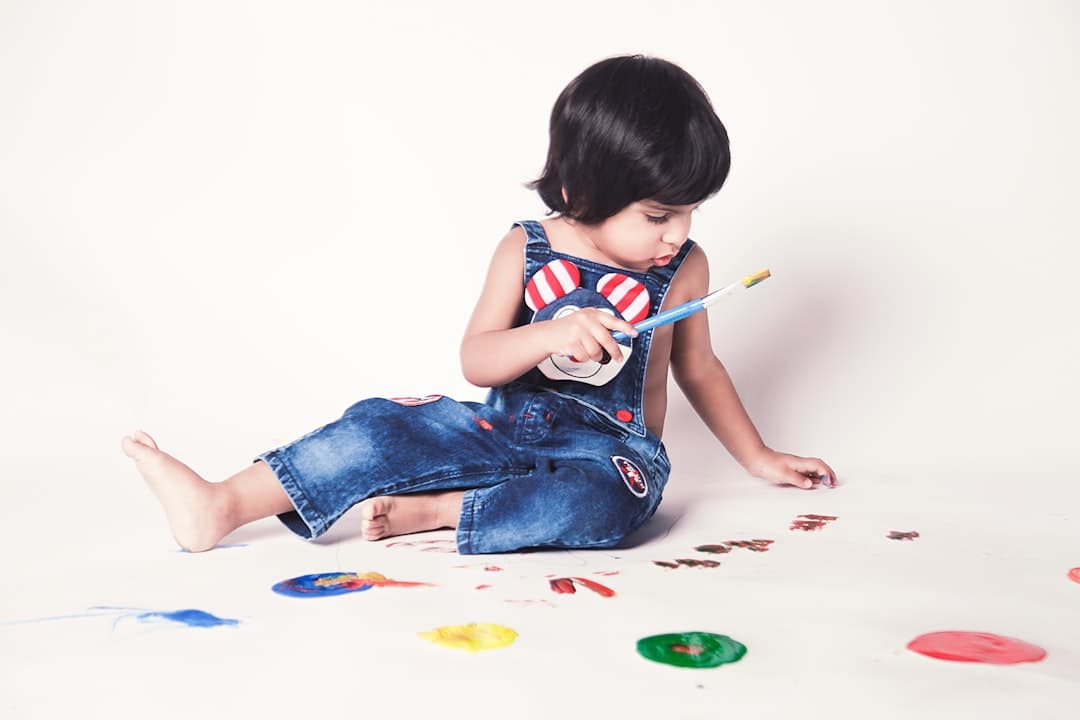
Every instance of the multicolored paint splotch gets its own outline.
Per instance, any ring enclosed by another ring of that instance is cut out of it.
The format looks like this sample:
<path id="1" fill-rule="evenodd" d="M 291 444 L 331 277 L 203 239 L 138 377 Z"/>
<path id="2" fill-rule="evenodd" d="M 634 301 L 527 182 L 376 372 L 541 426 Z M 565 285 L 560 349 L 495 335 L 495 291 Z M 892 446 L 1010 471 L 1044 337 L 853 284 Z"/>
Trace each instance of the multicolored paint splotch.
<path id="1" fill-rule="evenodd" d="M 277 583 L 270 588 L 276 593 L 292 597 L 324 597 L 365 591 L 377 586 L 382 587 L 409 587 L 430 586 L 430 583 L 392 580 L 377 572 L 354 573 L 350 572 L 332 572 L 311 574 L 288 579 Z"/>
<path id="2" fill-rule="evenodd" d="M 938 659 L 960 662 L 974 662 L 992 664 L 1011 664 L 1040 661 L 1045 658 L 1047 653 L 1043 648 L 1019 639 L 982 632 L 958 631 L 944 631 L 920 635 L 907 644 L 907 648 L 915 652 Z"/>
<path id="3" fill-rule="evenodd" d="M 462 649 L 471 652 L 501 648 L 512 644 L 518 636 L 517 632 L 510 628 L 500 625 L 484 623 L 471 623 L 466 625 L 446 626 L 438 627 L 428 631 L 418 632 L 419 636 L 436 644 L 455 649 Z"/>
<path id="4" fill-rule="evenodd" d="M 693 631 L 687 632 L 656 635 L 640 639 L 637 643 L 637 652 L 645 658 L 655 662 L 687 668 L 710 668 L 740 660 L 747 652 L 746 646 L 727 636 L 704 632 Z"/>

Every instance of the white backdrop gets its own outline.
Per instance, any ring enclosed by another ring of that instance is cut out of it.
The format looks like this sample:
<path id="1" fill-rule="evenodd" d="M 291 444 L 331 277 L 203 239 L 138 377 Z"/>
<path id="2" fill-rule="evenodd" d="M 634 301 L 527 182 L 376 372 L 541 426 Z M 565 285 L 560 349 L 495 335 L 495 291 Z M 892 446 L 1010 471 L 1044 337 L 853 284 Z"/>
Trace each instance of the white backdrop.
<path id="1" fill-rule="evenodd" d="M 332 419 L 358 397 L 438 393 L 480 399 L 458 372 L 457 346 L 494 246 L 514 219 L 541 217 L 540 200 L 522 186 L 543 167 L 549 109 L 561 88 L 581 69 L 608 55 L 640 51 L 677 61 L 703 84 L 730 133 L 734 163 L 726 187 L 698 213 L 692 235 L 708 252 L 716 286 L 768 266 L 774 278 L 710 312 L 714 343 L 767 442 L 780 449 L 825 457 L 853 487 L 863 478 L 886 484 L 929 472 L 976 492 L 992 476 L 1052 509 L 1074 491 L 1080 346 L 1076 327 L 1080 176 L 1080 11 L 1074 2 L 875 1 L 442 3 L 438 2 L 73 2 L 0 0 L 0 407 L 6 500 L 0 512 L 5 547 L 26 539 L 38 545 L 34 562 L 69 560 L 70 544 L 46 540 L 72 526 L 85 547 L 128 536 L 157 510 L 117 446 L 121 435 L 139 427 L 215 480 L 244 466 L 255 454 Z M 743 477 L 674 389 L 665 439 L 674 457 L 674 493 Z"/>

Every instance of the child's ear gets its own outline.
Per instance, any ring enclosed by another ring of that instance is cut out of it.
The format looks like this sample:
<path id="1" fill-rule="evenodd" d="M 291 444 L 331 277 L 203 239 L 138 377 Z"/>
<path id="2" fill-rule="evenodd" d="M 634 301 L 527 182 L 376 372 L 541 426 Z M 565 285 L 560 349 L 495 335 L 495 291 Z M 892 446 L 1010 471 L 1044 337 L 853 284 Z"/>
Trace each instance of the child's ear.
<path id="1" fill-rule="evenodd" d="M 637 280 L 621 273 L 607 273 L 597 283 L 596 290 L 614 306 L 628 323 L 634 324 L 645 318 L 648 314 L 650 307 L 650 296 L 644 285 Z"/>

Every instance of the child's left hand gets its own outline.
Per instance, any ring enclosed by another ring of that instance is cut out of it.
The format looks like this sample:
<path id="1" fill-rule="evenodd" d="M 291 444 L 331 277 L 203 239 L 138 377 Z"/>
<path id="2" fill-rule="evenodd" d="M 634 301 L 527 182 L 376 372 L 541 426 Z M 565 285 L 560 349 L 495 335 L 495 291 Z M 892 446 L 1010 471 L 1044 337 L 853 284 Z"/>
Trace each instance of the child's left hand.
<path id="1" fill-rule="evenodd" d="M 747 466 L 747 470 L 756 477 L 780 484 L 792 485 L 805 489 L 810 489 L 819 484 L 824 487 L 836 487 L 837 477 L 831 468 L 821 459 L 801 457 L 764 448 Z"/>

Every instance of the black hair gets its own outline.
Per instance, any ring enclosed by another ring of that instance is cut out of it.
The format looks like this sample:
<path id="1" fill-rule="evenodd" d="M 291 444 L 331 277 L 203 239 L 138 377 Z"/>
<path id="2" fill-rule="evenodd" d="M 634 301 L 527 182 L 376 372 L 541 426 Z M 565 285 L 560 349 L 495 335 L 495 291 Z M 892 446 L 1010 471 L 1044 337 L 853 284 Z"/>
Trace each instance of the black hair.
<path id="1" fill-rule="evenodd" d="M 550 143 L 543 174 L 526 186 L 537 191 L 549 209 L 585 224 L 598 224 L 634 202 L 648 198 L 667 205 L 693 205 L 720 191 L 731 165 L 727 133 L 700 84 L 682 68 L 663 59 L 634 55 L 608 58 L 587 68 L 566 86 L 554 104 L 550 121 Z"/>

